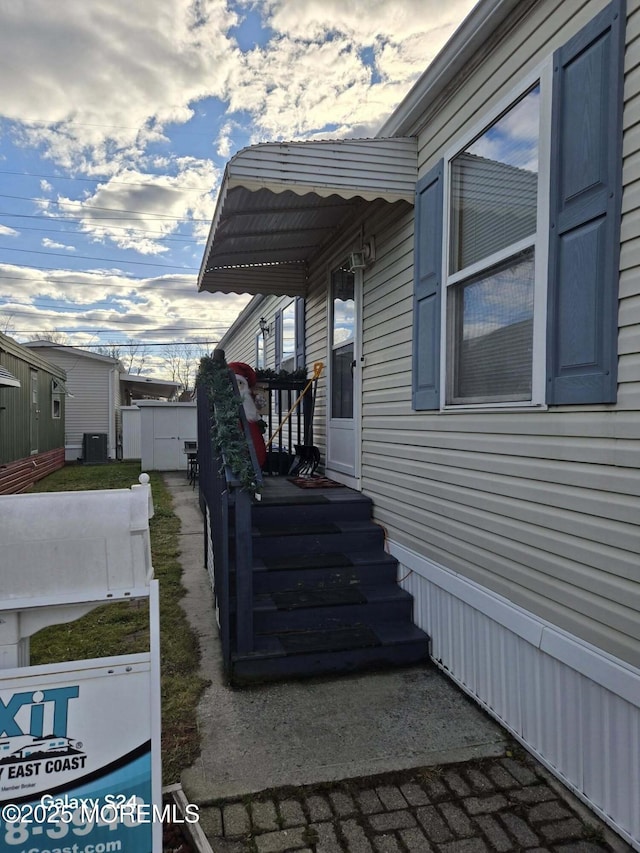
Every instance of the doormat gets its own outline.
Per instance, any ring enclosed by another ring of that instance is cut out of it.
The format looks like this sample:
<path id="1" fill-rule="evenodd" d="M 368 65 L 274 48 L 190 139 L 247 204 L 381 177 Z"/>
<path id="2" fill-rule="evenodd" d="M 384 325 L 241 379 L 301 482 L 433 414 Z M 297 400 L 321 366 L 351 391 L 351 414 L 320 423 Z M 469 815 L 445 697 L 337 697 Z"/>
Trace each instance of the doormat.
<path id="1" fill-rule="evenodd" d="M 344 488 L 343 484 L 337 482 L 322 476 L 314 476 L 312 477 L 300 477 L 288 478 L 289 481 L 298 487 L 303 489 L 324 488 L 333 488 L 340 487 Z"/>

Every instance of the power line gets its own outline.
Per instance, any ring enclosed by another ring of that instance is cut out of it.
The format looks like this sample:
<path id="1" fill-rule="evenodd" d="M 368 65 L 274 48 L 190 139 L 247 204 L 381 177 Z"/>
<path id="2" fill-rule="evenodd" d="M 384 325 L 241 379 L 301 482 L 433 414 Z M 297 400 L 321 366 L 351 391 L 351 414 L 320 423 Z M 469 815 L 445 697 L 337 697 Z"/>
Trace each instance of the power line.
<path id="1" fill-rule="evenodd" d="M 68 119 L 46 120 L 39 119 L 17 118 L 3 115 L 0 119 L 9 122 L 23 124 L 58 125 L 84 127 L 94 127 L 124 129 L 134 130 L 138 132 L 143 130 L 164 133 L 161 127 L 130 126 L 111 124 L 87 123 L 79 122 L 73 119 Z M 202 136 L 211 140 L 212 136 L 209 132 L 203 132 L 182 130 L 178 127 L 171 130 L 172 135 L 178 134 L 192 136 Z"/>
<path id="2" fill-rule="evenodd" d="M 0 170 L 0 174 L 14 175 L 21 177 L 26 177 L 43 178 L 49 180 L 58 180 L 73 181 L 97 183 L 102 182 L 107 182 L 111 185 L 134 186 L 149 188 L 158 188 L 199 192 L 207 192 L 211 191 L 212 187 L 190 187 L 183 185 L 175 185 L 169 186 L 161 184 L 142 182 L 119 181 L 107 176 L 103 176 L 99 178 L 77 177 L 64 176 L 6 170 Z M 159 175 L 154 177 L 162 178 L 163 177 L 169 177 L 165 175 Z"/>
<path id="3" fill-rule="evenodd" d="M 96 299 L 91 303 L 82 306 L 72 305 L 66 300 L 50 300 L 38 298 L 36 305 L 33 301 L 26 301 L 7 296 L 8 302 L 0 303 L 0 310 L 4 309 L 6 313 L 33 316 L 33 311 L 22 311 L 18 308 L 13 308 L 14 305 L 35 309 L 39 312 L 41 307 L 54 309 L 67 314 L 74 312 L 94 311 L 99 310 L 104 311 L 113 310 L 117 310 L 120 303 L 100 307 L 96 307 L 98 303 L 105 302 L 105 299 Z M 201 318 L 193 317 L 181 317 L 180 320 L 191 320 L 195 321 Z M 134 309 L 141 306 L 134 303 L 128 310 Z M 0 299 L 6 298 L 0 295 Z"/>
<path id="4" fill-rule="evenodd" d="M 187 237 L 170 237 L 165 235 L 165 232 L 148 229 L 136 228 L 125 226 L 120 226 L 110 225 L 108 230 L 119 230 L 144 234 L 153 234 L 158 235 L 162 242 L 182 242 L 191 243 L 199 245 L 205 241 Z M 20 232 L 25 230 L 68 235 L 69 237 L 78 236 L 85 237 L 90 236 L 89 232 L 81 231 L 80 232 L 63 229 L 42 228 L 20 225 Z M 79 224 L 78 220 L 70 224 Z M 48 219 L 48 217 L 33 217 Z M 5 226 L 10 228 L 13 226 Z M 0 214 L 1 216 L 6 214 Z"/>
<path id="5" fill-rule="evenodd" d="M 182 267 L 184 266 L 149 262 L 145 262 L 96 256 L 89 256 L 49 251 L 30 249 L 23 249 L 12 247 L 0 246 L 0 251 L 4 251 L 60 257 L 64 257 L 68 260 L 75 260 L 80 259 L 84 260 L 101 261 L 116 264 L 141 265 L 163 268 L 169 268 L 181 270 L 188 272 L 196 272 L 198 268 L 192 267 Z"/>
<path id="6" fill-rule="evenodd" d="M 37 310 L 37 305 L 35 311 L 27 311 L 15 310 L 8 312 L 10 317 L 19 316 L 42 319 L 43 318 L 58 320 L 69 319 L 74 316 L 70 311 L 63 311 L 55 313 Z M 104 317 L 98 318 L 95 322 L 126 325 L 127 323 L 136 322 L 136 318 L 127 318 L 127 314 L 110 319 Z M 105 312 L 118 313 L 116 307 L 90 307 L 88 308 L 77 309 L 79 314 L 94 312 Z M 228 327 L 221 323 L 206 323 L 203 319 L 203 324 L 210 328 L 216 328 L 225 329 Z M 195 322 L 199 318 L 189 317 L 174 318 L 179 321 L 191 321 Z M 191 331 L 201 329 L 201 325 L 196 327 L 189 327 Z M 184 325 L 179 327 L 167 327 L 170 329 L 185 329 Z M 91 318 L 78 317 L 78 319 L 84 319 L 88 322 L 92 322 Z"/>
<path id="7" fill-rule="evenodd" d="M 57 333 L 74 334 L 84 333 L 87 334 L 104 334 L 109 333 L 113 334 L 113 330 L 97 330 L 93 326 L 88 328 L 67 328 L 69 329 L 58 328 L 54 329 L 18 330 L 13 334 L 25 335 L 26 334 L 45 334 L 53 331 Z M 198 332 L 202 332 L 201 328 L 167 327 L 164 329 L 127 329 L 125 333 L 129 334 L 136 333 L 140 334 L 152 331 L 160 333 L 177 332 L 187 332 L 191 331 Z"/>
<path id="8" fill-rule="evenodd" d="M 100 344 L 87 344 L 83 346 L 71 344 L 51 344 L 49 348 L 66 348 L 89 349 L 99 347 L 109 347 L 128 348 L 141 347 L 190 346 L 204 346 L 219 343 L 220 338 L 215 340 L 195 341 L 148 342 L 143 341 L 134 343 L 108 342 Z M 19 333 L 20 335 L 29 334 L 46 334 L 48 330 L 26 330 Z M 66 330 L 56 330 L 58 331 L 68 333 Z"/>
<path id="9" fill-rule="evenodd" d="M 166 214 L 161 214 L 148 211 L 142 211 L 123 208 L 119 208 L 90 205 L 77 201 L 67 201 L 65 202 L 42 198 L 27 197 L 0 193 L 0 198 L 7 198 L 17 200 L 23 200 L 38 203 L 44 203 L 56 205 L 60 207 L 69 206 L 78 206 L 83 210 L 96 210 L 138 215 L 145 217 L 174 220 L 180 221 L 181 217 L 173 217 Z M 209 219 L 196 220 L 195 218 L 187 221 L 194 222 L 209 222 Z"/>
<path id="10" fill-rule="evenodd" d="M 119 287 L 132 289 L 137 283 L 149 281 L 147 278 L 137 278 L 133 276 L 125 276 L 134 284 L 101 283 L 96 281 L 93 285 L 101 287 Z M 25 276 L 12 276 L 1 273 L 1 266 L 10 266 L 0 262 L 0 285 L 3 280 L 15 280 L 25 282 Z M 82 286 L 81 282 L 64 279 L 55 279 L 47 282 L 53 285 L 62 284 L 68 284 L 74 286 Z M 41 266 L 31 265 L 28 267 L 20 267 L 26 270 L 35 270 L 43 272 L 55 272 L 57 268 L 43 267 Z M 85 270 L 65 270 L 65 272 L 81 275 L 91 275 L 98 276 L 98 273 Z M 161 286 L 162 291 L 181 293 L 188 296 L 183 289 Z M 146 285 L 149 287 L 156 288 L 160 286 L 157 283 L 152 285 Z M 187 273 L 188 277 L 193 277 L 191 273 Z M 178 277 L 177 273 L 171 277 Z M 141 290 L 146 289 L 142 286 Z"/>
<path id="11" fill-rule="evenodd" d="M 13 218 L 41 219 L 56 222 L 61 221 L 71 223 L 80 223 L 82 219 L 74 219 L 68 218 L 64 219 L 55 217 L 51 215 L 39 214 L 23 214 L 4 211 L 0 211 L 0 216 L 5 216 Z M 175 221 L 180 224 L 203 223 L 210 223 L 211 219 L 201 220 L 174 217 Z M 117 221 L 122 221 L 123 217 L 114 217 L 100 216 L 91 219 L 91 223 L 114 220 Z M 140 230 L 133 226 L 109 226 L 123 228 L 127 230 Z M 163 233 L 161 232 L 149 232 L 152 233 Z"/>

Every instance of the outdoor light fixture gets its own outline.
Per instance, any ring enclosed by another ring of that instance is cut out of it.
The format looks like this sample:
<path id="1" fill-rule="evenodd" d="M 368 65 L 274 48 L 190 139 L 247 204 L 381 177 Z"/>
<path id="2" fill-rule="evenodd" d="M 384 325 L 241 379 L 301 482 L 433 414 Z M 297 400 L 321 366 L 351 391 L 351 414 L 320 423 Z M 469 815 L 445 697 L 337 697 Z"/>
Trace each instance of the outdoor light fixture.
<path id="1" fill-rule="evenodd" d="M 265 338 L 270 332 L 269 326 L 265 318 L 261 317 L 259 321 L 259 330 Z"/>
<path id="2" fill-rule="evenodd" d="M 349 271 L 353 272 L 364 269 L 370 264 L 375 261 L 375 244 L 374 237 L 372 236 L 363 241 L 362 248 L 358 251 L 350 253 L 348 260 Z"/>

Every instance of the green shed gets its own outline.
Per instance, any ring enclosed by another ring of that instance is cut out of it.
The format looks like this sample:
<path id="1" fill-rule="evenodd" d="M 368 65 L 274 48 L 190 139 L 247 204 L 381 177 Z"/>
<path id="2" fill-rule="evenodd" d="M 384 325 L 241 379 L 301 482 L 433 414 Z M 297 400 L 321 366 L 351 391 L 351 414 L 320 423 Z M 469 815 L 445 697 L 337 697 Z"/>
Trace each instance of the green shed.
<path id="1" fill-rule="evenodd" d="M 25 491 L 36 481 L 64 465 L 65 395 L 66 372 L 0 332 L 0 495 Z"/>

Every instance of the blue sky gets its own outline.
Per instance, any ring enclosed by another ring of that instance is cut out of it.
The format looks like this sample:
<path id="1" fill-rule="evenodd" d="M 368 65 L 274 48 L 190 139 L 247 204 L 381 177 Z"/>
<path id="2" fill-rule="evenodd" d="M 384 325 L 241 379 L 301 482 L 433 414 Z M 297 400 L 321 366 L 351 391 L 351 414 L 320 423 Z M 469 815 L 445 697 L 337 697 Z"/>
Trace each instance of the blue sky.
<path id="1" fill-rule="evenodd" d="M 304 0 L 62 0 L 23 0 L 4 4 L 0 13 L 0 276 L 0 329 L 22 341 L 55 331 L 73 345 L 216 342 L 249 299 L 245 296 L 197 293 L 196 278 L 226 161 L 243 146 L 266 140 L 372 136 L 471 9 L 476 0 Z M 144 372 L 163 376 L 165 347 L 149 348 Z"/>

